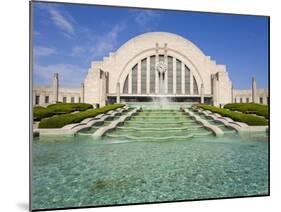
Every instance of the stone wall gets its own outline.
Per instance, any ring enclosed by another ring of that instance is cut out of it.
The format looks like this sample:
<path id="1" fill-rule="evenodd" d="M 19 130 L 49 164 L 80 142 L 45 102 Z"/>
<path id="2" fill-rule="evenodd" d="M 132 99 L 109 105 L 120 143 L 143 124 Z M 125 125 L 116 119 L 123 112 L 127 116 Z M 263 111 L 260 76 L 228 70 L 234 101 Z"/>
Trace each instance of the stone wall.
<path id="1" fill-rule="evenodd" d="M 53 87 L 45 87 L 35 86 L 33 89 L 33 105 L 48 106 L 46 105 L 52 104 L 56 102 L 55 99 L 54 91 Z M 69 103 L 73 102 L 75 103 L 82 102 L 82 89 L 80 88 L 59 88 L 58 95 L 58 101 L 61 102 L 65 102 Z M 39 100 L 38 104 L 36 104 L 36 98 L 39 98 Z"/>
<path id="2" fill-rule="evenodd" d="M 253 102 L 252 94 L 252 90 L 250 89 L 246 90 L 233 90 L 233 102 L 236 103 L 241 103 Z M 255 99 L 256 103 L 265 104 L 269 104 L 269 98 L 268 89 L 266 88 L 257 88 L 257 95 Z"/>

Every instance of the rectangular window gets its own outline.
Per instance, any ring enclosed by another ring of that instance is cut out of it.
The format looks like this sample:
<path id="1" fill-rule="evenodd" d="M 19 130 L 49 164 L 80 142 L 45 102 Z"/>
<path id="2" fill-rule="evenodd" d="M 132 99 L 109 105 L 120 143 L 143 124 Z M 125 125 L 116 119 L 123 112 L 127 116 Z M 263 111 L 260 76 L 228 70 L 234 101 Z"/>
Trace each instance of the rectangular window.
<path id="1" fill-rule="evenodd" d="M 37 106 L 40 102 L 40 97 L 41 96 L 37 95 L 35 97 L 35 103 Z"/>
<path id="2" fill-rule="evenodd" d="M 49 96 L 45 96 L 45 103 L 49 103 Z"/>
<path id="3" fill-rule="evenodd" d="M 185 92 L 186 94 L 190 94 L 190 71 L 188 67 L 186 65 L 185 68 Z"/>
<path id="4" fill-rule="evenodd" d="M 246 98 L 246 102 L 249 103 L 249 98 Z"/>
<path id="5" fill-rule="evenodd" d="M 241 97 L 240 99 L 240 103 L 243 103 L 243 99 Z"/>
<path id="6" fill-rule="evenodd" d="M 176 92 L 177 94 L 181 94 L 181 72 L 182 74 L 181 67 L 181 61 L 177 60 L 176 61 Z"/>
<path id="7" fill-rule="evenodd" d="M 79 96 L 78 100 L 79 104 L 81 102 L 81 98 Z"/>
<path id="8" fill-rule="evenodd" d="M 235 97 L 234 102 L 237 103 L 237 99 Z"/>
<path id="9" fill-rule="evenodd" d="M 71 97 L 71 103 L 74 103 L 74 97 Z"/>
<path id="10" fill-rule="evenodd" d="M 133 94 L 137 94 L 138 80 L 138 70 L 137 72 L 138 68 L 138 64 L 136 64 L 132 69 L 132 92 Z"/>
<path id="11" fill-rule="evenodd" d="M 155 64 L 156 66 L 155 56 L 151 56 L 150 59 L 150 93 L 153 93 L 151 94 L 155 93 L 155 78 L 156 80 L 155 75 Z"/>
<path id="12" fill-rule="evenodd" d="M 146 76 L 147 70 L 147 60 L 145 59 L 144 58 L 141 62 L 141 93 L 144 93 L 142 94 L 146 93 L 146 86 L 147 80 Z"/>
<path id="13" fill-rule="evenodd" d="M 263 97 L 260 97 L 260 104 L 263 104 Z"/>
<path id="14" fill-rule="evenodd" d="M 66 103 L 67 101 L 67 97 L 63 97 L 63 103 Z"/>
<path id="15" fill-rule="evenodd" d="M 173 93 L 173 57 L 169 56 L 168 59 L 168 92 L 169 94 Z"/>

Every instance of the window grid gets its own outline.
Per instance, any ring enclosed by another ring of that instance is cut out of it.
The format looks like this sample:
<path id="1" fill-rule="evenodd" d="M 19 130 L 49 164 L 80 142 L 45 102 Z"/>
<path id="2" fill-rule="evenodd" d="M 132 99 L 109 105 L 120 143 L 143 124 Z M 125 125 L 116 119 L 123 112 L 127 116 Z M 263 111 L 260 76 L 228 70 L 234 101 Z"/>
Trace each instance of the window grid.
<path id="1" fill-rule="evenodd" d="M 194 94 L 198 95 L 199 94 L 198 90 L 198 86 L 195 78 L 193 75 L 193 88 L 194 92 L 193 90 Z"/>
<path id="2" fill-rule="evenodd" d="M 155 93 L 155 56 L 151 56 L 150 59 L 150 93 L 153 93 L 151 94 Z"/>
<path id="3" fill-rule="evenodd" d="M 181 61 L 177 60 L 176 61 L 176 93 L 179 94 L 181 93 L 181 76 L 182 78 L 181 74 L 182 76 L 181 67 Z"/>
<path id="4" fill-rule="evenodd" d="M 185 65 L 185 94 L 190 94 L 190 72 L 189 68 Z"/>
<path id="5" fill-rule="evenodd" d="M 144 93 L 146 93 L 146 87 L 147 75 L 146 77 L 147 73 L 146 75 L 147 71 L 147 60 L 145 59 L 144 58 L 141 62 L 141 91 L 142 95 Z"/>
<path id="6" fill-rule="evenodd" d="M 132 69 L 132 93 L 135 94 L 137 93 L 137 88 L 138 76 L 137 72 L 138 64 L 136 64 Z"/>
<path id="7" fill-rule="evenodd" d="M 173 93 L 173 57 L 169 56 L 168 59 L 168 71 L 167 69 L 168 73 L 168 93 Z"/>
<path id="8" fill-rule="evenodd" d="M 138 64 L 140 65 L 141 89 L 141 94 L 145 94 L 147 90 L 147 78 L 148 80 L 147 71 L 147 67 L 150 66 L 150 92 L 151 94 L 155 93 L 155 80 L 158 75 L 156 75 L 156 56 L 150 56 L 150 64 L 148 64 L 146 58 L 143 59 L 131 69 L 132 85 L 132 94 L 137 94 L 138 84 Z M 173 77 L 174 79 L 173 72 L 173 57 L 168 55 L 167 60 L 168 69 L 166 75 L 167 77 L 168 93 L 171 94 L 173 93 Z M 175 66 L 176 70 L 175 69 L 176 75 L 176 93 L 181 95 L 182 81 L 182 62 L 176 58 L 175 62 L 176 62 Z M 185 91 L 184 89 L 185 94 L 190 94 L 191 92 L 190 88 L 191 72 L 189 68 L 184 64 L 184 69 L 185 73 L 184 75 Z M 193 92 L 195 95 L 199 95 L 198 83 L 193 75 Z M 123 94 L 128 93 L 129 88 L 129 74 L 125 80 L 123 88 Z M 164 61 L 164 55 L 159 55 L 159 61 Z"/>

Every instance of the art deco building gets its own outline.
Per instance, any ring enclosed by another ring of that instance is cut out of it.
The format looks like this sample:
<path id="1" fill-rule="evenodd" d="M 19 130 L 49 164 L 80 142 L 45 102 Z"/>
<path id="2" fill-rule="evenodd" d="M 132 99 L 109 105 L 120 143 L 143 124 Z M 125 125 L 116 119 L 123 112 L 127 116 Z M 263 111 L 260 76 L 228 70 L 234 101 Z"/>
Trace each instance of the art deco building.
<path id="1" fill-rule="evenodd" d="M 53 87 L 34 87 L 33 98 L 34 105 L 44 105 L 59 101 L 62 102 L 85 102 L 102 106 L 109 103 L 158 101 L 158 99 L 165 97 L 171 101 L 192 103 L 198 102 L 210 104 L 217 106 L 232 102 L 254 102 L 268 104 L 268 89 L 258 89 L 254 78 L 252 84 L 252 89 L 246 90 L 234 90 L 225 65 L 217 64 L 211 57 L 206 55 L 195 45 L 190 41 L 178 35 L 165 32 L 153 32 L 140 35 L 128 41 L 124 44 L 115 52 L 110 54 L 101 61 L 93 61 L 86 77 L 80 88 L 63 88 L 59 86 L 58 74 L 54 75 Z"/>

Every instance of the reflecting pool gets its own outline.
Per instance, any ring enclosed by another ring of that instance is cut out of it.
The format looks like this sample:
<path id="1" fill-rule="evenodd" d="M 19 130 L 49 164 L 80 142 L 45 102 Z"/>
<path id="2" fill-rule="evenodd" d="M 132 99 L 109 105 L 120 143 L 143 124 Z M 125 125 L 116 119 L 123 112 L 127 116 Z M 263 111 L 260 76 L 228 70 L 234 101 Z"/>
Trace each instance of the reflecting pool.
<path id="1" fill-rule="evenodd" d="M 47 136 L 34 139 L 32 147 L 33 156 L 32 195 L 33 209 L 91 206 L 184 200 L 242 196 L 263 195 L 268 194 L 268 137 L 264 134 L 251 134 L 239 135 L 235 132 L 227 133 L 221 137 L 216 137 L 209 131 L 203 128 L 178 110 L 155 110 L 145 109 L 118 128 L 99 140 L 94 140 L 90 134 L 82 133 L 75 136 Z"/>

